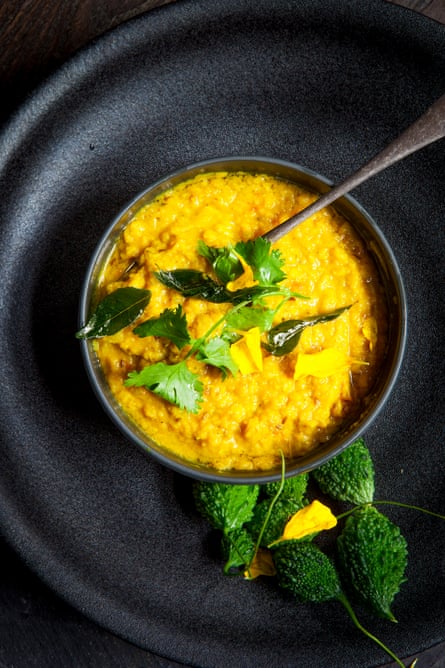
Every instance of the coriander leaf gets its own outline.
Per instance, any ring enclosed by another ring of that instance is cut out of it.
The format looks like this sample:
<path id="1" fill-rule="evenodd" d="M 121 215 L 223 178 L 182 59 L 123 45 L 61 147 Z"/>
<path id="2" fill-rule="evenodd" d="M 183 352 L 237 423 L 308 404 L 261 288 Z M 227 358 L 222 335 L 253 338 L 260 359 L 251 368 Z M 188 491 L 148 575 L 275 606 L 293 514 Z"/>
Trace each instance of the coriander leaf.
<path id="1" fill-rule="evenodd" d="M 191 372 L 188 368 L 184 360 L 178 363 L 170 365 L 161 362 L 144 367 L 140 372 L 130 372 L 124 384 L 128 387 L 133 386 L 140 387 L 144 387 L 149 390 L 181 408 L 193 413 L 197 413 L 199 409 L 199 405 L 202 399 L 203 386 L 197 375 Z"/>
<path id="2" fill-rule="evenodd" d="M 205 242 L 200 240 L 198 243 L 198 253 L 204 257 L 210 262 L 219 281 L 224 284 L 234 280 L 243 274 L 243 267 L 237 255 L 234 251 L 232 247 L 224 247 L 220 248 L 208 246 Z"/>
<path id="3" fill-rule="evenodd" d="M 283 321 L 274 327 L 268 332 L 267 339 L 267 343 L 263 344 L 265 349 L 274 355 L 281 356 L 290 353 L 297 345 L 305 328 L 311 326 L 334 320 L 353 305 L 349 305 L 327 313 L 308 317 L 304 319 L 295 319 Z"/>
<path id="4" fill-rule="evenodd" d="M 230 345 L 237 342 L 238 341 L 242 338 L 242 334 L 233 330 L 229 328 L 224 328 L 221 333 L 220 338 L 222 339 Z"/>
<path id="5" fill-rule="evenodd" d="M 220 337 L 215 337 L 201 344 L 197 351 L 196 357 L 200 361 L 206 364 L 219 368 L 223 373 L 225 378 L 227 375 L 227 370 L 235 375 L 238 369 L 237 365 L 234 362 L 230 353 L 230 343 L 226 340 Z"/>
<path id="6" fill-rule="evenodd" d="M 183 313 L 181 305 L 178 305 L 175 310 L 166 308 L 158 318 L 152 318 L 140 324 L 132 331 L 140 337 L 153 336 L 164 337 L 170 339 L 180 349 L 192 341 L 187 328 L 187 322 L 185 314 Z"/>
<path id="7" fill-rule="evenodd" d="M 256 503 L 259 491 L 259 485 L 217 483 L 198 481 L 192 488 L 197 509 L 210 523 L 213 527 L 222 531 L 226 534 L 232 530 L 241 528 L 245 522 L 249 521 Z"/>
<path id="8" fill-rule="evenodd" d="M 99 303 L 86 324 L 75 334 L 76 338 L 81 339 L 97 338 L 114 334 L 130 324 L 140 316 L 149 302 L 151 297 L 151 291 L 132 287 L 125 287 L 119 288 L 109 294 Z"/>
<path id="9" fill-rule="evenodd" d="M 235 246 L 235 250 L 247 263 L 252 268 L 254 277 L 262 286 L 273 285 L 283 280 L 286 276 L 281 268 L 284 263 L 280 253 L 277 249 L 271 250 L 271 242 L 259 236 L 258 238 L 244 242 L 238 242 Z"/>
<path id="10" fill-rule="evenodd" d="M 276 312 L 275 310 L 260 306 L 245 306 L 230 312 L 226 315 L 226 325 L 234 329 L 241 330 L 247 330 L 253 327 L 257 327 L 262 331 L 266 331 L 270 329 Z"/>

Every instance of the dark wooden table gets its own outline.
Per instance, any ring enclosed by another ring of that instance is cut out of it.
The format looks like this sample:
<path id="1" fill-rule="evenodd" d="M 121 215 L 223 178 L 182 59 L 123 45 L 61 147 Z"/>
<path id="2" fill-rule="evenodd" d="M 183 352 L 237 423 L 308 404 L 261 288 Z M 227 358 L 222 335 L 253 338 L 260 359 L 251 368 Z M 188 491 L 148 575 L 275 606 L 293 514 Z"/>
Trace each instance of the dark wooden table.
<path id="1" fill-rule="evenodd" d="M 100 628 L 66 604 L 39 581 L 0 537 L 0 554 L 3 566 L 0 572 L 0 668 L 173 668 L 179 665 L 133 646 Z M 0 5 L 0 122 L 4 121 L 33 88 L 75 51 L 102 33 L 132 17 L 173 0 L 1 0 Z M 390 0 L 400 5 L 425 15 L 425 20 L 435 20 L 445 24 L 445 0 Z M 440 668 L 445 666 L 445 642 L 419 654 L 416 668 Z"/>

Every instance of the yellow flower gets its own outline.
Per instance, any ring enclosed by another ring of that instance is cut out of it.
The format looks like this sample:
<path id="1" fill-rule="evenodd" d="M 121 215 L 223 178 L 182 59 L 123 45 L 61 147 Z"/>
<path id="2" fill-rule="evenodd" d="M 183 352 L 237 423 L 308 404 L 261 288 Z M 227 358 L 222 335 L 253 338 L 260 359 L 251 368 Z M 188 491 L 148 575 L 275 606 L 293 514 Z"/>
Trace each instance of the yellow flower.
<path id="1" fill-rule="evenodd" d="M 262 371 L 263 367 L 263 362 L 260 339 L 260 330 L 257 326 L 243 333 L 242 338 L 238 341 L 231 345 L 230 352 L 233 360 L 243 375 L 249 374 L 258 371 Z"/>
<path id="2" fill-rule="evenodd" d="M 287 523 L 285 527 L 281 538 L 277 542 L 284 540 L 299 539 L 309 535 L 333 528 L 337 523 L 337 519 L 332 513 L 329 507 L 316 500 L 315 501 L 296 512 Z"/>
<path id="3" fill-rule="evenodd" d="M 353 360 L 343 351 L 333 348 L 328 348 L 318 352 L 310 354 L 298 353 L 297 360 L 294 372 L 294 379 L 307 375 L 321 378 L 329 376 L 348 369 L 354 364 L 361 364 L 365 363 L 357 360 Z"/>
<path id="4" fill-rule="evenodd" d="M 244 573 L 244 578 L 251 580 L 262 575 L 267 576 L 272 576 L 276 574 L 276 571 L 271 554 L 268 550 L 260 549 L 255 555 L 248 569 Z"/>

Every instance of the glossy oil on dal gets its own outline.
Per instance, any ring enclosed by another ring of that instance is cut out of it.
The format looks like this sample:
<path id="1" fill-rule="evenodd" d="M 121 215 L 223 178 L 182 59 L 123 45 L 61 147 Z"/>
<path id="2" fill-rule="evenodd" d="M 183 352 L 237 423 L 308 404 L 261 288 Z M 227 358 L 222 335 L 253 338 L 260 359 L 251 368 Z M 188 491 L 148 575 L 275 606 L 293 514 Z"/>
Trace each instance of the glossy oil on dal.
<path id="1" fill-rule="evenodd" d="M 377 271 L 361 240 L 348 222 L 333 209 L 323 209 L 274 245 L 282 254 L 286 279 L 281 284 L 307 297 L 288 301 L 278 314 L 276 322 L 326 313 L 345 306 L 353 305 L 333 321 L 306 328 L 295 350 L 288 355 L 277 357 L 262 350 L 263 370 L 250 373 L 230 375 L 224 380 L 220 371 L 191 359 L 187 362 L 192 370 L 199 373 L 204 385 L 204 397 L 199 413 L 193 414 L 174 406 L 144 388 L 126 387 L 124 382 L 129 372 L 160 361 L 178 362 L 185 354 L 165 339 L 153 337 L 140 338 L 132 332 L 134 325 L 95 342 L 95 349 L 112 392 L 129 417 L 154 441 L 185 459 L 220 470 L 267 470 L 278 466 L 281 450 L 288 459 L 297 458 L 331 437 L 345 422 L 356 415 L 373 386 L 386 347 L 386 304 Z M 199 338 L 231 307 L 226 304 L 213 304 L 198 298 L 185 298 L 160 283 L 154 275 L 154 271 L 191 268 L 205 272 L 209 270 L 207 262 L 196 250 L 200 239 L 210 246 L 220 247 L 255 238 L 308 205 L 315 196 L 297 185 L 265 174 L 218 172 L 197 176 L 163 193 L 139 210 L 124 230 L 103 272 L 99 288 L 102 297 L 119 287 L 129 286 L 151 290 L 151 300 L 140 320 L 158 317 L 163 310 L 182 304 L 192 337 Z M 348 360 L 347 366 L 335 371 L 327 367 L 326 374 L 295 373 L 296 365 L 327 349 L 334 350 Z M 268 305 L 275 306 L 280 298 L 268 298 Z"/>

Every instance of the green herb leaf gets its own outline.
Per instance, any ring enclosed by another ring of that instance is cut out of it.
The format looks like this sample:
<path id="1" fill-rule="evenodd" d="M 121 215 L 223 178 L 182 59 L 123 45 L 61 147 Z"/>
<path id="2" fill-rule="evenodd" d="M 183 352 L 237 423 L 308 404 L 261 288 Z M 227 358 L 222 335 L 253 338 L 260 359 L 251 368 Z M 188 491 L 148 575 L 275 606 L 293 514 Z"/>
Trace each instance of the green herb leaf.
<path id="1" fill-rule="evenodd" d="M 244 331 L 257 326 L 262 331 L 266 331 L 271 328 L 273 319 L 275 317 L 276 311 L 262 306 L 245 306 L 230 312 L 226 315 L 226 325 L 231 328 Z"/>
<path id="2" fill-rule="evenodd" d="M 267 296 L 286 294 L 289 293 L 275 286 L 264 286 L 256 285 L 233 291 L 227 290 L 225 286 L 216 282 L 212 278 L 200 271 L 189 269 L 179 269 L 177 270 L 162 270 L 155 273 L 156 276 L 161 283 L 177 291 L 182 295 L 186 297 L 198 297 L 214 303 L 227 303 L 238 304 L 244 302 L 255 302 Z"/>
<path id="3" fill-rule="evenodd" d="M 255 544 L 250 534 L 243 528 L 238 528 L 228 532 L 223 535 L 221 543 L 223 557 L 225 561 L 223 572 L 227 575 L 239 575 L 246 565 L 250 563 L 255 553 Z"/>
<path id="4" fill-rule="evenodd" d="M 219 368 L 223 373 L 224 377 L 226 377 L 229 370 L 234 376 L 238 369 L 230 353 L 230 343 L 226 340 L 220 337 L 215 337 L 201 344 L 197 351 L 196 356 L 198 360 L 206 364 Z"/>
<path id="5" fill-rule="evenodd" d="M 267 343 L 264 343 L 264 348 L 274 355 L 281 356 L 290 353 L 297 345 L 305 328 L 330 321 L 335 319 L 352 306 L 352 304 L 327 313 L 308 317 L 304 319 L 295 319 L 283 321 L 274 327 L 268 332 Z"/>
<path id="6" fill-rule="evenodd" d="M 164 337 L 170 339 L 180 349 L 192 341 L 188 330 L 186 317 L 180 304 L 174 309 L 165 309 L 158 318 L 152 318 L 140 324 L 132 331 L 140 337 L 153 336 Z"/>
<path id="7" fill-rule="evenodd" d="M 197 509 L 210 523 L 215 529 L 219 529 L 225 533 L 242 527 L 244 523 L 250 520 L 259 492 L 259 485 L 254 485 L 215 483 L 200 481 L 194 484 L 193 492 Z"/>
<path id="8" fill-rule="evenodd" d="M 206 274 L 197 270 L 187 269 L 179 269 L 175 270 L 160 270 L 154 274 L 160 282 L 166 286 L 175 290 L 185 297 L 199 297 L 214 303 L 219 303 L 230 302 L 230 296 L 224 285 L 218 283 Z"/>
<path id="9" fill-rule="evenodd" d="M 227 291 L 231 303 L 238 304 L 244 302 L 260 303 L 265 297 L 283 295 L 287 297 L 290 296 L 290 292 L 284 288 L 280 288 L 277 286 L 267 286 L 255 285 L 250 287 L 242 288 L 232 292 Z"/>
<path id="10" fill-rule="evenodd" d="M 114 334 L 130 324 L 140 316 L 149 302 L 151 297 L 151 291 L 132 287 L 125 287 L 119 288 L 108 295 L 99 303 L 87 323 L 75 334 L 76 338 L 81 339 L 97 338 Z"/>
<path id="11" fill-rule="evenodd" d="M 243 274 L 243 268 L 239 258 L 240 255 L 252 269 L 254 278 L 263 286 L 273 285 L 283 280 L 285 275 L 281 268 L 284 262 L 279 251 L 275 249 L 271 251 L 271 242 L 261 237 L 252 240 L 238 242 L 233 249 L 231 246 L 219 248 L 210 247 L 201 240 L 198 244 L 198 252 L 210 262 L 218 279 L 224 284 L 234 280 Z"/>
<path id="12" fill-rule="evenodd" d="M 242 338 L 242 334 L 239 333 L 231 329 L 225 328 L 224 328 L 221 333 L 221 338 L 225 341 L 230 345 L 231 345 L 236 342 Z"/>
<path id="13" fill-rule="evenodd" d="M 244 270 L 239 258 L 231 246 L 219 248 L 209 246 L 203 241 L 198 241 L 198 253 L 207 259 L 212 266 L 216 276 L 221 283 L 226 284 L 242 275 Z"/>
<path id="14" fill-rule="evenodd" d="M 161 362 L 144 367 L 140 372 L 130 372 L 124 384 L 129 387 L 131 386 L 144 387 L 173 404 L 192 413 L 197 413 L 199 409 L 199 405 L 202 399 L 203 386 L 198 376 L 190 371 L 184 361 L 181 362 L 170 365 Z"/>
<path id="15" fill-rule="evenodd" d="M 280 252 L 276 249 L 271 251 L 271 242 L 259 236 L 258 238 L 244 242 L 238 242 L 235 246 L 235 250 L 246 262 L 252 268 L 254 277 L 262 286 L 273 285 L 283 280 L 286 276 L 281 268 L 284 262 Z"/>

